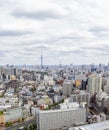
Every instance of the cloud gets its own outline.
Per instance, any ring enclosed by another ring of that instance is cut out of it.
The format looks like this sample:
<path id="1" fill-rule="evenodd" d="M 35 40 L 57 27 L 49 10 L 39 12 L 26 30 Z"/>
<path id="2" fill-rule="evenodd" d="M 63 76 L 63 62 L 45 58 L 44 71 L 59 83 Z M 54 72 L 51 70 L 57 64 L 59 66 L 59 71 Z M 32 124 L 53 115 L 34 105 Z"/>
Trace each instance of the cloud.
<path id="1" fill-rule="evenodd" d="M 68 11 L 57 5 L 48 4 L 46 8 L 46 4 L 44 8 L 40 8 L 36 9 L 38 8 L 34 9 L 21 9 L 23 8 L 19 9 L 20 8 L 13 10 L 12 15 L 18 18 L 22 18 L 35 19 L 39 20 L 54 19 L 58 19 L 63 18 L 66 14 L 67 16 Z"/>
<path id="2" fill-rule="evenodd" d="M 2 51 L 0 51 L 0 56 L 5 56 L 6 52 Z"/>
<path id="3" fill-rule="evenodd" d="M 86 47 L 80 48 L 84 50 L 88 50 L 97 52 L 101 52 L 103 54 L 105 53 L 109 53 L 109 45 L 107 45 L 103 44 L 105 45 L 95 46 L 91 47 L 90 45 L 90 47 Z"/>
<path id="4" fill-rule="evenodd" d="M 108 37 L 109 33 L 109 28 L 108 27 L 96 26 L 94 27 L 90 29 L 89 28 L 89 32 L 94 33 L 92 34 L 98 37 L 104 37 L 102 38 L 107 37 Z"/>
<path id="5" fill-rule="evenodd" d="M 86 0 L 88 1 L 80 0 L 69 0 L 69 2 L 65 0 L 60 1 L 58 0 L 24 0 L 20 1 L 16 0 L 4 0 L 0 2 L 0 12 L 1 10 L 0 17 L 0 56 L 1 64 L 8 64 L 6 63 L 13 64 L 40 64 L 40 59 L 41 51 L 43 51 L 44 59 L 44 64 L 59 64 L 60 60 L 61 60 L 63 64 L 71 64 L 69 63 L 78 64 L 88 64 L 94 62 L 97 64 L 101 62 L 106 64 L 108 61 L 109 45 L 109 7 L 108 9 L 109 2 L 108 0 L 102 1 L 104 0 Z"/>
<path id="6" fill-rule="evenodd" d="M 96 27 L 92 28 L 88 31 L 96 33 L 105 32 L 109 31 L 109 28 L 105 27 Z"/>
<path id="7" fill-rule="evenodd" d="M 20 31 L 14 30 L 0 30 L 0 37 L 6 37 L 13 36 L 11 37 L 16 36 L 21 36 L 25 35 L 32 34 L 32 32 L 19 30 Z"/>

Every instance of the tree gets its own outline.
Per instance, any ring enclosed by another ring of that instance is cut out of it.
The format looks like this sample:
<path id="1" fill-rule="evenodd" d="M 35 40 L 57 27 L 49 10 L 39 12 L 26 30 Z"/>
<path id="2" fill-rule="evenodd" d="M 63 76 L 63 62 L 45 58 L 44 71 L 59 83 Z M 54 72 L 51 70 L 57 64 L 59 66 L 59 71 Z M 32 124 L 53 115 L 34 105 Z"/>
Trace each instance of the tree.
<path id="1" fill-rule="evenodd" d="M 9 126 L 12 126 L 12 121 L 8 122 L 9 124 Z"/>
<path id="2" fill-rule="evenodd" d="M 12 126 L 12 122 L 10 121 L 11 122 L 6 122 L 5 125 L 7 127 Z"/>
<path id="3" fill-rule="evenodd" d="M 5 125 L 7 128 L 9 126 L 8 122 L 6 122 Z"/>
<path id="4" fill-rule="evenodd" d="M 28 128 L 26 127 L 24 127 L 24 130 L 28 130 Z"/>
<path id="5" fill-rule="evenodd" d="M 22 116 L 22 122 L 24 122 L 24 118 Z"/>
<path id="6" fill-rule="evenodd" d="M 0 111 L 0 115 L 3 115 L 3 111 Z"/>
<path id="7" fill-rule="evenodd" d="M 31 124 L 29 127 L 29 130 L 34 130 L 33 126 Z"/>
<path id="8" fill-rule="evenodd" d="M 37 128 L 37 124 L 35 123 L 32 124 L 34 129 Z"/>

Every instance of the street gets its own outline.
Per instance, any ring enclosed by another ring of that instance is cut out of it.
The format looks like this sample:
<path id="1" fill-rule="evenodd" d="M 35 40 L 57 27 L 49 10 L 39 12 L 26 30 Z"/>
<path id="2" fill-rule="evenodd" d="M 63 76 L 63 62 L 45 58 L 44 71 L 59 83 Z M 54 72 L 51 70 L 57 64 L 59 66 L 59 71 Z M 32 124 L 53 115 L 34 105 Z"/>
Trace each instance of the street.
<path id="1" fill-rule="evenodd" d="M 26 127 L 33 123 L 36 123 L 35 120 L 31 119 L 33 120 L 26 121 L 14 126 L 9 127 L 4 130 L 16 130 L 20 127 L 25 126 Z"/>

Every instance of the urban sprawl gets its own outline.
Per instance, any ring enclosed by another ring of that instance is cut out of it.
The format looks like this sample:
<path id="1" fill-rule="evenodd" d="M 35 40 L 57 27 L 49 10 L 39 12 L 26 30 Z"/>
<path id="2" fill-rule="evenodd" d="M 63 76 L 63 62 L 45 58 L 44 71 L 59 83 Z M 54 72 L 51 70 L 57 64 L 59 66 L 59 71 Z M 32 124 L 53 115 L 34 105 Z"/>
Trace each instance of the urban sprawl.
<path id="1" fill-rule="evenodd" d="M 68 65 L 46 65 L 44 66 L 41 58 L 41 65 L 18 65 L 20 66 L 8 65 L 0 66 L 0 130 L 109 130 L 109 70 L 109 64 L 105 65 L 100 64 L 98 65 L 91 64 L 89 65 L 72 65 L 74 64 Z"/>

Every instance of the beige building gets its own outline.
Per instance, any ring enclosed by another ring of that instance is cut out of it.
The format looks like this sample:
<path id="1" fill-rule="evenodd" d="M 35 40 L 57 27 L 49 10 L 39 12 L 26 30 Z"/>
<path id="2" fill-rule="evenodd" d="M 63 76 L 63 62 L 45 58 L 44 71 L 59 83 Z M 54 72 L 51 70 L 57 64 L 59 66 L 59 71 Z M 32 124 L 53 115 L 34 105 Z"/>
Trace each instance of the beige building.
<path id="1" fill-rule="evenodd" d="M 4 115 L 0 115 L 0 126 L 3 126 L 5 121 L 5 119 Z"/>

